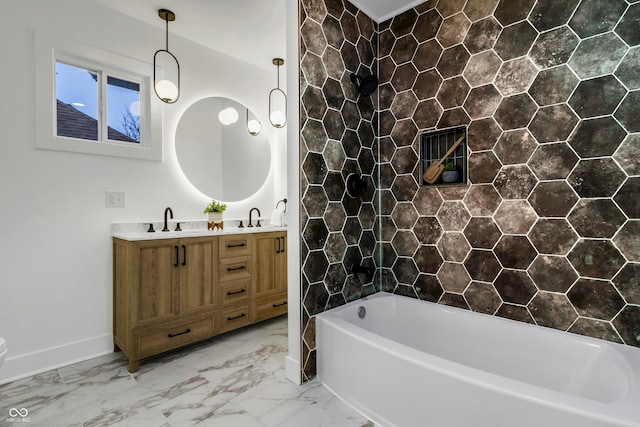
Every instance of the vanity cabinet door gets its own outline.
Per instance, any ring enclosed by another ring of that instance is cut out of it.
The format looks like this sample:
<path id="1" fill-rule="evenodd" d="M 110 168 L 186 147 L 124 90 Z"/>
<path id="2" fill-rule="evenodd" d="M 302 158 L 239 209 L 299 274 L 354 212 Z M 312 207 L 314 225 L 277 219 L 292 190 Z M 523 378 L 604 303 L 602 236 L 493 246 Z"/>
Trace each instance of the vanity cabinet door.
<path id="1" fill-rule="evenodd" d="M 137 285 L 135 291 L 129 294 L 135 299 L 131 302 L 138 326 L 156 323 L 160 321 L 175 319 L 179 316 L 179 308 L 177 304 L 179 288 L 179 265 L 178 240 L 158 240 L 154 241 L 145 241 L 136 243 L 133 248 L 133 271 L 134 277 L 132 283 Z"/>
<path id="2" fill-rule="evenodd" d="M 288 287 L 288 273 L 287 260 L 288 256 L 287 245 L 287 232 L 281 232 L 278 237 L 276 259 L 276 265 L 275 269 L 276 279 L 276 288 L 279 293 L 287 293 Z"/>
<path id="3" fill-rule="evenodd" d="M 215 310 L 218 306 L 217 274 L 214 270 L 218 260 L 218 243 L 217 238 L 195 238 L 183 239 L 179 241 L 180 287 L 180 316 Z"/>
<path id="4" fill-rule="evenodd" d="M 276 266 L 279 253 L 278 250 L 278 244 L 280 241 L 280 233 L 256 233 L 254 236 L 254 246 L 255 250 L 254 259 L 254 268 L 253 297 L 256 298 L 278 292 L 277 270 Z"/>
<path id="5" fill-rule="evenodd" d="M 287 284 L 287 257 L 286 232 L 274 232 L 272 233 L 254 233 L 254 260 L 252 321 L 260 321 L 286 312 Z"/>

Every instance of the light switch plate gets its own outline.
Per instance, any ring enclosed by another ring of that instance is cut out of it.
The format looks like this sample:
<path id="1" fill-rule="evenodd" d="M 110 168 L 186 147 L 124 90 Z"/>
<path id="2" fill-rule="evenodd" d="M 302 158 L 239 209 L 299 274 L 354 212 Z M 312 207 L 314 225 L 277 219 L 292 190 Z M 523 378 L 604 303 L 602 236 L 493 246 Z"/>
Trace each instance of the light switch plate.
<path id="1" fill-rule="evenodd" d="M 106 191 L 106 208 L 126 208 L 126 193 L 123 191 Z"/>

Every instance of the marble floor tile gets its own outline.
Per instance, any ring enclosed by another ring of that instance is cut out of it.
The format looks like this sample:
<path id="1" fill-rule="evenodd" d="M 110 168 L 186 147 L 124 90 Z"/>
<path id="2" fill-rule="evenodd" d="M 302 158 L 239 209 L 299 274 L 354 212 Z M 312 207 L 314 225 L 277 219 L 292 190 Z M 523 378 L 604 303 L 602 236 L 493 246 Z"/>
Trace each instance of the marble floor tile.
<path id="1" fill-rule="evenodd" d="M 284 377 L 284 365 L 287 352 L 287 318 L 284 316 L 218 336 L 214 338 L 145 360 L 137 373 L 128 373 L 126 359 L 122 353 L 114 353 L 40 374 L 0 386 L 0 427 L 15 427 L 16 423 L 7 422 L 1 413 L 11 407 L 28 408 L 31 426 L 56 427 L 321 427 L 373 427 L 373 424 L 318 383 L 312 381 L 299 386 L 292 383 Z"/>
<path id="2" fill-rule="evenodd" d="M 182 395 L 158 405 L 158 408 L 173 426 L 178 425 L 184 427 L 191 427 L 216 417 L 217 411 L 224 406 L 226 402 L 210 394 L 205 386 L 199 389 Z"/>
<path id="3" fill-rule="evenodd" d="M 266 427 L 256 419 L 244 413 L 230 413 L 228 414 L 222 413 L 211 419 L 207 420 L 202 423 L 197 425 L 196 427 Z"/>
<path id="4" fill-rule="evenodd" d="M 128 418 L 111 426 L 112 427 L 171 427 L 169 420 L 165 417 L 161 411 L 157 409 L 152 409 L 150 410 L 144 411 L 134 416 Z"/>

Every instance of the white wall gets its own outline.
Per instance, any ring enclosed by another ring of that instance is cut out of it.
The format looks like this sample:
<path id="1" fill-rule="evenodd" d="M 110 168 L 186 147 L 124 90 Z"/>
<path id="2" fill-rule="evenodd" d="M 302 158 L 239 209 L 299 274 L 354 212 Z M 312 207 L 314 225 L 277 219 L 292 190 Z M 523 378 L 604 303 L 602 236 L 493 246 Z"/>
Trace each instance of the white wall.
<path id="1" fill-rule="evenodd" d="M 301 340 L 301 278 L 299 217 L 300 213 L 300 167 L 299 92 L 299 56 L 298 14 L 299 0 L 286 0 L 286 50 L 289 63 L 287 70 L 287 84 L 286 91 L 288 98 L 288 107 L 286 147 L 282 152 L 286 157 L 287 173 L 286 180 L 289 196 L 289 202 L 287 218 L 289 222 L 288 242 L 288 297 L 289 303 L 288 330 L 288 338 L 289 352 L 285 365 L 287 378 L 296 383 L 302 383 L 301 358 L 302 345 Z"/>
<path id="2" fill-rule="evenodd" d="M 202 210 L 209 200 L 190 185 L 181 172 L 175 156 L 174 135 L 180 115 L 193 102 L 206 96 L 222 96 L 238 100 L 254 111 L 263 123 L 267 123 L 267 95 L 274 81 L 271 73 L 185 40 L 170 35 L 170 47 L 180 61 L 182 73 L 182 94 L 177 104 L 163 106 L 163 138 L 164 162 L 157 162 L 35 149 L 35 102 L 49 102 L 45 94 L 36 94 L 34 88 L 34 28 L 77 38 L 81 42 L 151 63 L 153 52 L 163 45 L 164 31 L 89 2 L 78 0 L 28 0 L 3 2 L 5 19 L 0 27 L 0 48 L 4 60 L 0 72 L 4 94 L 0 109 L 0 203 L 1 245 L 0 254 L 0 336 L 6 338 L 9 350 L 8 359 L 0 370 L 0 383 L 19 377 L 111 351 L 112 289 L 110 222 L 160 221 L 165 207 L 171 206 L 178 220 L 204 219 Z M 256 206 L 268 214 L 278 199 L 286 196 L 286 133 L 265 127 L 271 138 L 274 166 L 266 184 L 255 197 L 229 205 L 226 217 L 247 217 L 250 208 Z M 126 190 L 127 207 L 123 209 L 106 209 L 105 190 Z"/>

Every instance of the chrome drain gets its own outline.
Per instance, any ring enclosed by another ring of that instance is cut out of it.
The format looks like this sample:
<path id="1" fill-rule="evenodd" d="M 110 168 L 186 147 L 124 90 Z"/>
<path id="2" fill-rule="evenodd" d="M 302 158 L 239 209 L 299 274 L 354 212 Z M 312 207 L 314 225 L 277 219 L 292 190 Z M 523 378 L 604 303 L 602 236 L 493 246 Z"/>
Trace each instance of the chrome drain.
<path id="1" fill-rule="evenodd" d="M 360 306 L 358 309 L 358 315 L 361 319 L 365 317 L 366 315 L 366 308 L 364 306 Z"/>

